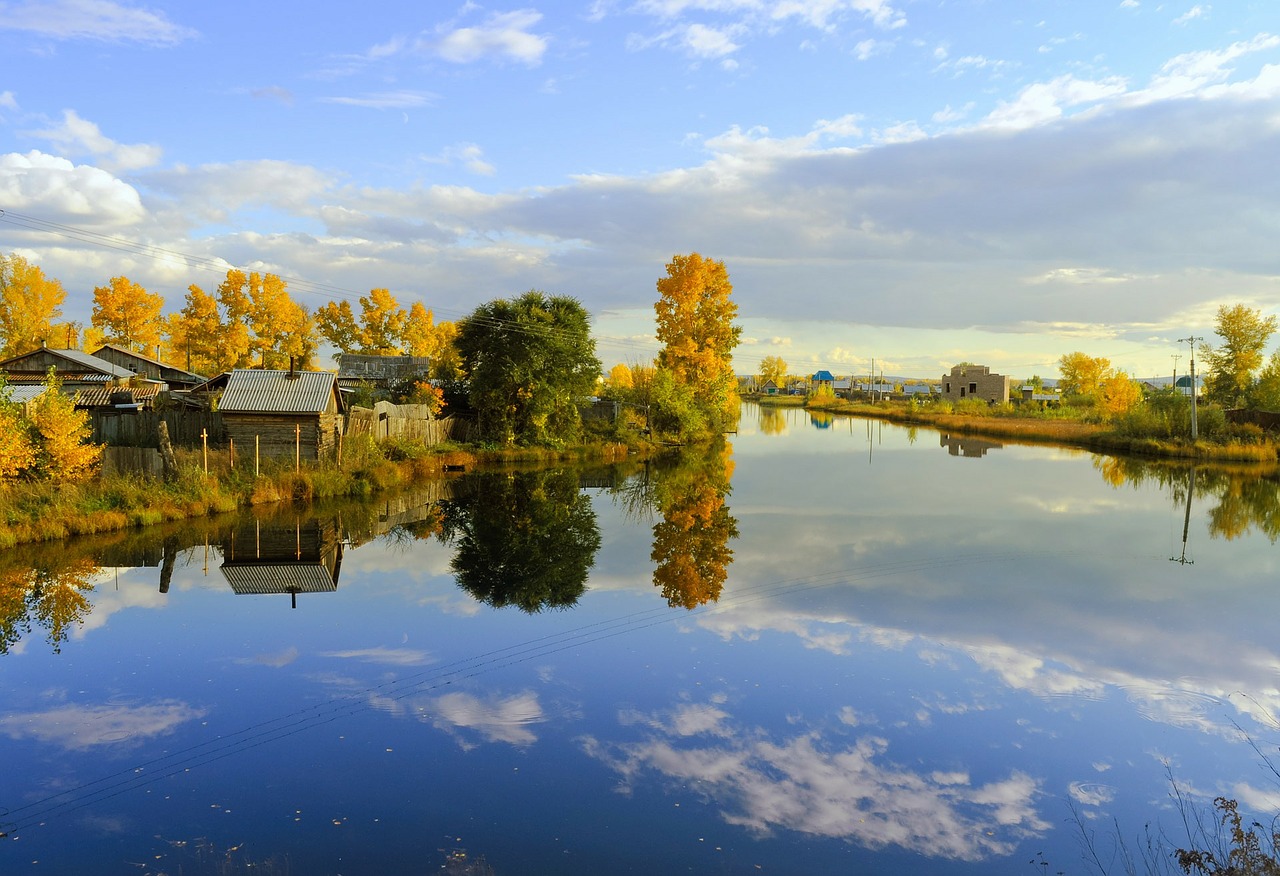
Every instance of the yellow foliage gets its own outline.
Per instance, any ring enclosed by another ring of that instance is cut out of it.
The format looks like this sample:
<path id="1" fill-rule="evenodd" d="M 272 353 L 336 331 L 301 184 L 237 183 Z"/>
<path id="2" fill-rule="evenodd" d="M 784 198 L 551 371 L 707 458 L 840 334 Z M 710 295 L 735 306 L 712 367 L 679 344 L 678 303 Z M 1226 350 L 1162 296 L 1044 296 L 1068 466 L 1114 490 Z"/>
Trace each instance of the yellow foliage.
<path id="1" fill-rule="evenodd" d="M 92 432 L 87 412 L 75 410 L 73 400 L 61 392 L 60 382 L 52 374 L 46 382 L 46 391 L 29 404 L 29 417 L 39 437 L 36 468 L 42 476 L 55 480 L 78 480 L 92 476 L 96 471 L 101 459 L 103 447 L 88 442 Z"/>
<path id="2" fill-rule="evenodd" d="M 140 285 L 123 276 L 112 277 L 107 286 L 95 287 L 92 325 L 104 330 L 107 342 L 120 344 L 126 347 L 152 351 L 160 342 L 164 323 L 161 313 L 164 301 L 161 296 L 150 293 Z"/>
<path id="3" fill-rule="evenodd" d="M 14 476 L 31 468 L 36 462 L 36 450 L 29 433 L 29 425 L 16 406 L 0 401 L 0 436 L 4 436 L 0 443 L 0 478 Z"/>
<path id="4" fill-rule="evenodd" d="M 28 352 L 49 336 L 53 320 L 61 315 L 61 306 L 67 294 L 58 280 L 45 277 L 41 269 L 20 256 L 14 254 L 9 256 L 0 256 L 0 358 Z"/>

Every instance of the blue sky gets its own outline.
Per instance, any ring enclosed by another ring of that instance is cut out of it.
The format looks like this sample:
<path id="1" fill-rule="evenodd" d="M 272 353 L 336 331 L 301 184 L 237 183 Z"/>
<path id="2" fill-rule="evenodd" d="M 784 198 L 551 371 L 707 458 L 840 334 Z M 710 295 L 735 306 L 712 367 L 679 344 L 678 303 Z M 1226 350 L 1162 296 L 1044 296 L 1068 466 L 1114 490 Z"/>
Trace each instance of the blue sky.
<path id="1" fill-rule="evenodd" d="M 534 289 L 578 297 L 592 313 L 603 364 L 651 358 L 655 285 L 671 255 L 696 251 L 727 263 L 745 332 L 736 370 L 752 372 L 765 355 L 780 355 L 797 371 L 865 372 L 873 359 L 889 373 L 935 377 L 964 359 L 1018 376 L 1053 375 L 1059 356 L 1078 349 L 1146 377 L 1186 368 L 1186 336 L 1211 336 L 1217 306 L 1238 303 L 1280 313 L 1280 4 L 1061 0 L 589 0 L 548 3 L 128 3 L 111 0 L 0 0 L 0 250 L 30 257 L 68 288 L 67 317 L 88 321 L 93 287 L 123 273 L 178 307 L 189 283 L 213 289 L 229 265 L 278 273 L 309 308 L 383 286 L 452 320 L 485 301 Z"/>

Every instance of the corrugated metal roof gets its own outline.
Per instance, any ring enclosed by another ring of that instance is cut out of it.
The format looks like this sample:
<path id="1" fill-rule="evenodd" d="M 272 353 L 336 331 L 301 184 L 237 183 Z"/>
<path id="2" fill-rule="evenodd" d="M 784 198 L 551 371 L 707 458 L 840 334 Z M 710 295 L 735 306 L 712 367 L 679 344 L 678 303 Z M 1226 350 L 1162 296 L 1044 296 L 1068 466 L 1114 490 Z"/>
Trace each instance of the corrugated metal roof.
<path id="1" fill-rule="evenodd" d="M 232 371 L 218 407 L 223 413 L 270 413 L 317 414 L 325 411 L 334 392 L 334 374 L 327 372 L 301 371 L 292 373 L 282 370 L 237 369 Z"/>
<path id="2" fill-rule="evenodd" d="M 237 595 L 332 592 L 337 591 L 337 584 L 327 568 L 319 564 L 238 564 L 224 563 L 220 570 Z"/>
<path id="3" fill-rule="evenodd" d="M 108 374 L 118 378 L 128 378 L 133 376 L 133 372 L 100 358 L 79 350 L 67 349 L 50 349 L 43 351 L 67 358 L 85 367 Z"/>
<path id="4" fill-rule="evenodd" d="M 9 385 L 4 392 L 9 402 L 20 405 L 28 403 L 45 392 L 46 388 L 43 384 L 26 384 L 24 385 Z"/>
<path id="5" fill-rule="evenodd" d="M 154 400 L 163 387 L 159 384 L 152 383 L 135 386 L 123 387 L 117 386 L 82 388 L 76 393 L 75 404 L 80 407 L 106 407 L 112 404 L 111 397 L 114 393 L 127 391 L 132 394 L 135 403 L 143 403 Z"/>

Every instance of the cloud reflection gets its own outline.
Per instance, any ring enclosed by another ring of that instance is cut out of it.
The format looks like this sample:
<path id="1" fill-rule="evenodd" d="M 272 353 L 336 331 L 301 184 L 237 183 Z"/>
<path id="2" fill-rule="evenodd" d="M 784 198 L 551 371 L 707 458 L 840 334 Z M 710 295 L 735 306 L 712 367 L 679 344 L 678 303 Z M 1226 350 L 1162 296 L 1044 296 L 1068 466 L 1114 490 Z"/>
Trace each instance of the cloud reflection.
<path id="1" fill-rule="evenodd" d="M 43 711 L 11 714 L 0 719 L 0 733 L 15 739 L 30 739 L 43 743 L 56 745 L 70 751 L 85 751 L 101 746 L 126 744 L 135 745 L 148 739 L 172 733 L 180 724 L 204 717 L 208 712 L 177 700 L 161 700 L 148 705 L 64 705 Z"/>
<path id="2" fill-rule="evenodd" d="M 893 845 L 922 855 L 972 861 L 1011 854 L 1019 840 L 1045 832 L 1051 826 L 1036 813 L 1035 801 L 1040 792 L 1038 781 L 1025 773 L 1013 770 L 1003 779 L 975 785 L 967 772 L 954 770 L 918 773 L 888 760 L 888 740 L 867 734 L 844 746 L 832 744 L 815 731 L 774 742 L 762 727 L 731 731 L 727 712 L 716 706 L 683 705 L 664 715 L 646 716 L 624 713 L 621 722 L 649 727 L 647 740 L 613 744 L 590 737 L 583 739 L 585 751 L 617 772 L 628 791 L 647 774 L 655 774 L 682 787 L 695 787 L 721 808 L 723 820 L 764 836 L 780 829 L 852 841 L 872 850 Z M 852 714 L 847 709 L 840 714 L 846 727 Z"/>

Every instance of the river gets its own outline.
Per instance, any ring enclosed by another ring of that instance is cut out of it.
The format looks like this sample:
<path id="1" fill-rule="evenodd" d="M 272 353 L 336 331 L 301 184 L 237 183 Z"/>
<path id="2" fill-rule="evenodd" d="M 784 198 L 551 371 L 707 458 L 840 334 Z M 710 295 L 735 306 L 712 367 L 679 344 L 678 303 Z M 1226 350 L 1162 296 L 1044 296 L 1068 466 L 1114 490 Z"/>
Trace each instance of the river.
<path id="1" fill-rule="evenodd" d="M 670 460 L 583 469 L 462 475 L 414 494 L 15 549 L 0 558 L 0 831 L 0 873 L 589 874 L 609 873 L 940 874 L 1094 873 L 1085 840 L 1116 874 L 1118 845 L 1140 855 L 1147 825 L 1165 832 L 1168 852 L 1186 839 L 1179 806 L 1204 813 L 1219 794 L 1265 816 L 1280 809 L 1280 781 L 1269 768 L 1278 734 L 1280 485 L 1257 473 L 1114 458 L 1073 450 L 960 437 L 877 422 L 744 405 L 740 430 L 721 447 Z"/>

